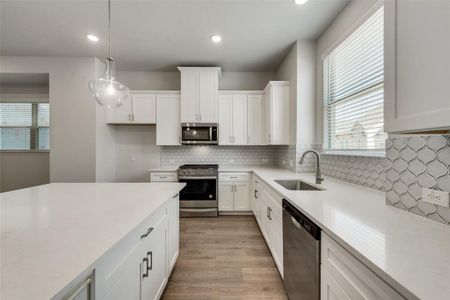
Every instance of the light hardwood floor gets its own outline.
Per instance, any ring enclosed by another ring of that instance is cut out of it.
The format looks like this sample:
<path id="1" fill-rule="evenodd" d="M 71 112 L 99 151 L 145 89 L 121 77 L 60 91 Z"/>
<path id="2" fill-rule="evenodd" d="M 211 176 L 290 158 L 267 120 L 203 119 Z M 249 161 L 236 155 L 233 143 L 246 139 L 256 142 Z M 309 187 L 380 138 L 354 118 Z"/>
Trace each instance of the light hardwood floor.
<path id="1" fill-rule="evenodd" d="M 162 299 L 168 300 L 179 299 L 185 300 L 218 299 L 250 299 L 287 299 L 281 278 L 256 222 L 253 216 L 221 216 L 217 218 L 180 218 L 180 254 L 171 277 L 168 283 Z"/>

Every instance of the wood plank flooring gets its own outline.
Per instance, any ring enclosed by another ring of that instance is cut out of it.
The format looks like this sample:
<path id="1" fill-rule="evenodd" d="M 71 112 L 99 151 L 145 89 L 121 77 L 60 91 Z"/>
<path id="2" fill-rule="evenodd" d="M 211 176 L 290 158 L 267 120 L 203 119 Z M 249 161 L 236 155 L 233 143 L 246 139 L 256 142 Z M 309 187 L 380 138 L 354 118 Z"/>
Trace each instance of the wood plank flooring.
<path id="1" fill-rule="evenodd" d="M 169 300 L 181 299 L 186 300 L 218 299 L 222 300 L 246 299 L 250 300 L 255 299 L 287 299 L 282 281 L 268 248 L 253 216 L 221 216 L 217 218 L 180 218 L 180 252 L 179 257 L 168 283 L 162 299 Z"/>

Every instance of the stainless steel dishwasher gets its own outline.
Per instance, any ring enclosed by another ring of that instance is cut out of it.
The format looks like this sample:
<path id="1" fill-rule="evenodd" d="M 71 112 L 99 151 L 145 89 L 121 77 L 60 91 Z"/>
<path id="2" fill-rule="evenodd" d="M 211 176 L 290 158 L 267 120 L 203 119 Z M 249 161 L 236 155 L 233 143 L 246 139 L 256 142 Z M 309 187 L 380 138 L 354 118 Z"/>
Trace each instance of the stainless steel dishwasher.
<path id="1" fill-rule="evenodd" d="M 284 277 L 284 285 L 287 293 L 290 300 L 318 300 L 320 296 L 320 228 L 288 202 L 283 199 L 283 243 Z"/>

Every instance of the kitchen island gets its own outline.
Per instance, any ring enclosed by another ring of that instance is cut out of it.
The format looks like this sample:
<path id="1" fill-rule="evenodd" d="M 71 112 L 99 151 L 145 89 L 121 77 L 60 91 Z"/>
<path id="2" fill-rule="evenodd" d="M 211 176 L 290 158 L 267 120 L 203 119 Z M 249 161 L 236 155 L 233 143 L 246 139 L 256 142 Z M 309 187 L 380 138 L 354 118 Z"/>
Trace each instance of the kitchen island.
<path id="1" fill-rule="evenodd" d="M 1 299 L 57 299 L 64 298 L 81 288 L 85 278 L 91 278 L 86 282 L 95 283 L 95 288 L 91 290 L 97 300 L 109 295 L 113 299 L 112 291 L 136 287 L 142 274 L 129 276 L 130 272 L 145 273 L 150 269 L 147 260 L 151 259 L 156 270 L 160 267 L 164 273 L 160 284 L 157 292 L 161 292 L 178 254 L 178 193 L 185 185 L 180 183 L 53 183 L 1 194 Z M 169 253 L 162 263 L 154 254 L 160 253 Z M 137 285 L 136 293 L 146 293 L 145 289 Z M 152 250 L 153 245 L 163 245 L 164 249 Z M 167 239 L 164 241 L 152 241 L 153 236 Z M 138 281 L 122 282 L 128 277 Z M 150 285 L 147 293 L 151 293 L 155 290 Z"/>

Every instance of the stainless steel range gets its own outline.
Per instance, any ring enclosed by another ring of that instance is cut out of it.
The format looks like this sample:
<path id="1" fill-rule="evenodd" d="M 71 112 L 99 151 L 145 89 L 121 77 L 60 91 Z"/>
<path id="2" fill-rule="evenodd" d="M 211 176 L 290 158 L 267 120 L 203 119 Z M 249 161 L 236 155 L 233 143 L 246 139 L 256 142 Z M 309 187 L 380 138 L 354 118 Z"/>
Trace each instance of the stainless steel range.
<path id="1" fill-rule="evenodd" d="M 217 196 L 218 184 L 218 164 L 187 164 L 179 167 L 178 171 L 178 176 L 179 182 L 185 182 L 186 186 L 180 193 L 180 217 L 216 217 L 218 214 L 218 200 Z"/>

